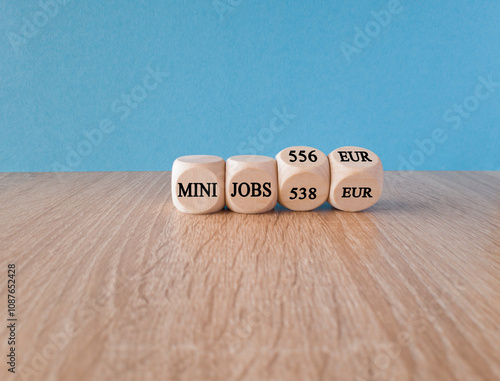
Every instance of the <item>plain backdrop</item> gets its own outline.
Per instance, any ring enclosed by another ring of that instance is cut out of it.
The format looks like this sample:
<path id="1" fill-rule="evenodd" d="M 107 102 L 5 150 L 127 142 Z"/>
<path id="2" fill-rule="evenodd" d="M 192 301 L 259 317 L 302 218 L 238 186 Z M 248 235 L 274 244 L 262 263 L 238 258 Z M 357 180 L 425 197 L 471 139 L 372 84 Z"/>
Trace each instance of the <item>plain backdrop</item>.
<path id="1" fill-rule="evenodd" d="M 190 154 L 215 154 L 225 158 L 238 154 L 259 154 L 272 156 L 289 145 L 309 145 L 328 153 L 341 145 L 356 145 L 371 149 L 381 157 L 385 169 L 448 170 L 498 170 L 500 161 L 500 2 L 455 0 L 399 1 L 253 1 L 249 0 L 131 1 L 16 1 L 0 0 L 0 171 L 54 171 L 170 170 L 175 157 Z"/>

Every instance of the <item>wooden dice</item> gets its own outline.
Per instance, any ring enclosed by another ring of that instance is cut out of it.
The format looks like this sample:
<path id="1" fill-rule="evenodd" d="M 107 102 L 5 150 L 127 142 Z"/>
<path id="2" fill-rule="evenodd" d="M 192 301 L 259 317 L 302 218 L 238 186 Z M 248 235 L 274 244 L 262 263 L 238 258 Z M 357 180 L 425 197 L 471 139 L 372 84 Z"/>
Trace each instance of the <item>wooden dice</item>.
<path id="1" fill-rule="evenodd" d="M 336 149 L 327 156 L 330 162 L 331 180 L 328 202 L 333 206 L 338 209 L 351 212 L 360 211 L 370 207 L 378 201 L 381 195 L 383 187 L 383 169 L 382 164 L 378 156 L 371 151 L 364 148 L 349 146 Z"/>
<path id="2" fill-rule="evenodd" d="M 225 163 L 223 159 L 216 156 L 198 155 L 180 157 L 174 161 L 172 172 L 172 191 L 173 203 L 176 208 L 184 213 L 199 214 L 216 212 L 224 208 L 225 202 Z"/>
<path id="3" fill-rule="evenodd" d="M 175 160 L 172 170 L 172 195 L 174 207 L 183 212 L 194 214 L 212 213 L 222 210 L 225 204 L 232 211 L 240 213 L 263 213 L 272 210 L 278 202 L 287 208 L 296 211 L 306 211 L 315 209 L 328 200 L 333 207 L 344 211 L 355 212 L 369 208 L 379 200 L 383 187 L 383 168 L 380 159 L 372 151 L 362 148 L 349 146 L 336 149 L 327 156 L 319 150 L 309 147 L 298 146 L 286 148 L 276 155 L 276 160 L 270 157 L 254 155 L 243 155 L 230 157 L 226 164 L 222 158 L 215 156 L 197 155 L 181 157 Z"/>
<path id="4" fill-rule="evenodd" d="M 231 156 L 227 161 L 226 166 L 226 204 L 229 209 L 235 212 L 242 213 L 261 213 L 269 211 L 273 209 L 277 203 L 278 191 L 277 172 L 276 161 L 272 158 L 264 156 L 252 155 Z"/>
<path id="5" fill-rule="evenodd" d="M 327 200 L 330 186 L 330 171 L 328 158 L 324 153 L 314 148 L 301 146 L 286 148 L 276 155 L 276 159 L 278 170 L 278 179 L 279 185 L 278 202 L 283 206 L 291 210 L 298 211 L 308 211 L 317 208 Z"/>

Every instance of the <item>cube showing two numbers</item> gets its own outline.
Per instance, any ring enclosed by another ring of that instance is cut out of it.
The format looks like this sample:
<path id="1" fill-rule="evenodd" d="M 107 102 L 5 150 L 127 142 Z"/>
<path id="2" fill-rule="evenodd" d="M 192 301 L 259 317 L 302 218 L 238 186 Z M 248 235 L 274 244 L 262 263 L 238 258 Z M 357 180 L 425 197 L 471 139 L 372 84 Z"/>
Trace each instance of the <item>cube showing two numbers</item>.
<path id="1" fill-rule="evenodd" d="M 328 200 L 331 205 L 338 209 L 346 211 L 358 211 L 368 208 L 377 202 L 380 197 L 383 186 L 383 169 L 379 158 L 371 151 L 357 147 L 344 147 L 334 150 L 327 156 L 322 152 L 311 147 L 300 146 L 284 149 L 273 158 L 256 155 L 243 155 L 230 157 L 226 163 L 221 157 L 199 155 L 179 157 L 174 163 L 172 171 L 172 192 L 174 205 L 182 212 L 195 214 L 212 213 L 220 210 L 226 205 L 231 210 L 240 213 L 262 213 L 272 210 L 277 202 L 289 209 L 296 211 L 306 211 L 315 209 Z"/>
<path id="2" fill-rule="evenodd" d="M 278 200 L 280 204 L 292 210 L 299 211 L 306 211 L 314 209 L 320 206 L 327 200 L 330 186 L 330 170 L 327 156 L 322 152 L 310 147 L 304 147 L 292 147 L 282 150 L 276 157 L 277 167 L 278 165 L 279 191 Z"/>

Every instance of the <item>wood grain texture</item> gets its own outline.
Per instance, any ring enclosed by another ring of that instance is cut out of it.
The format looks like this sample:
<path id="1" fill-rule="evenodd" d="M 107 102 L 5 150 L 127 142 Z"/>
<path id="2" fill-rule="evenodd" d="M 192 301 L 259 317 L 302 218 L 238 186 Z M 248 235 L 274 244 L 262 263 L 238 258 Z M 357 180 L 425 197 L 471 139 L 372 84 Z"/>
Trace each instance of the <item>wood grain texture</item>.
<path id="1" fill-rule="evenodd" d="M 3 323 L 6 318 L 6 287 L 7 263 L 17 263 L 18 331 L 18 374 L 10 376 L 3 361 L 0 379 L 59 380 L 472 380 L 500 380 L 500 174 L 495 172 L 386 172 L 384 195 L 374 207 L 360 214 L 337 211 L 326 205 L 313 212 L 293 212 L 280 209 L 261 215 L 245 215 L 225 211 L 211 215 L 187 215 L 174 210 L 170 195 L 170 173 L 123 173 L 0 174 L 0 295 Z M 6 323 L 0 330 L 0 355 L 7 355 Z"/>

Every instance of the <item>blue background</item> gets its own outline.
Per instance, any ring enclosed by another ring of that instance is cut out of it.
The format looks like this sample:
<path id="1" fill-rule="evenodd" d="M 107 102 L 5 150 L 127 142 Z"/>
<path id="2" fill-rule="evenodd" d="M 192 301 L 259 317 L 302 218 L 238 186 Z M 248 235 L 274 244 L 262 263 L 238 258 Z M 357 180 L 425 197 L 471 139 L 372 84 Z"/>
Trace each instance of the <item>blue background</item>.
<path id="1" fill-rule="evenodd" d="M 500 1 L 473 2 L 464 0 L 400 1 L 402 9 L 383 27 L 374 25 L 374 13 L 388 8 L 389 1 L 295 1 L 279 2 L 242 0 L 152 1 L 70 1 L 64 4 L 45 1 L 49 6 L 45 12 L 38 1 L 0 1 L 0 171 L 107 170 L 170 170 L 175 157 L 187 154 L 215 154 L 226 158 L 235 154 L 256 153 L 271 156 L 290 145 L 310 145 L 327 153 L 344 144 L 369 148 L 381 156 L 385 169 L 450 170 L 495 170 L 500 168 L 500 87 L 492 88 L 487 99 L 474 103 L 475 90 L 484 78 L 500 82 Z M 149 71 L 158 68 L 169 75 L 132 108 L 121 101 L 122 94 L 142 94 L 140 87 Z M 371 28 L 372 38 L 348 58 L 342 48 L 355 45 L 357 30 Z M 276 131 L 268 129 L 277 111 L 295 115 Z M 445 112 L 468 100 L 474 109 L 466 118 Z M 110 133 L 95 132 L 105 119 Z M 36 26 L 26 32 L 26 23 Z M 428 142 L 437 135 L 439 142 Z"/>

